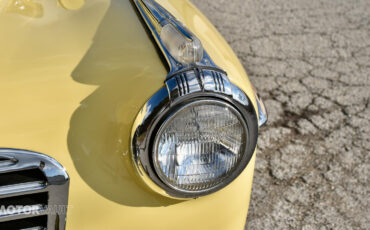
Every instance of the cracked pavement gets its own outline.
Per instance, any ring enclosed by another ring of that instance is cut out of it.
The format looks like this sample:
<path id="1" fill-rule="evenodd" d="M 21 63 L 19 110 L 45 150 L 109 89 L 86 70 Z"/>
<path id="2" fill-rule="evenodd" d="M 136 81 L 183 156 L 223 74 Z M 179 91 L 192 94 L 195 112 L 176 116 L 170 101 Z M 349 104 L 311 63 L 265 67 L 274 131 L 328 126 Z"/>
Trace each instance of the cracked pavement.
<path id="1" fill-rule="evenodd" d="M 228 41 L 241 60 L 252 82 L 256 87 L 264 100 L 269 113 L 269 121 L 265 127 L 260 130 L 260 134 L 253 188 L 246 229 L 370 229 L 370 121 L 370 0 L 290 0 L 193 0 L 196 6 L 203 11 Z"/>

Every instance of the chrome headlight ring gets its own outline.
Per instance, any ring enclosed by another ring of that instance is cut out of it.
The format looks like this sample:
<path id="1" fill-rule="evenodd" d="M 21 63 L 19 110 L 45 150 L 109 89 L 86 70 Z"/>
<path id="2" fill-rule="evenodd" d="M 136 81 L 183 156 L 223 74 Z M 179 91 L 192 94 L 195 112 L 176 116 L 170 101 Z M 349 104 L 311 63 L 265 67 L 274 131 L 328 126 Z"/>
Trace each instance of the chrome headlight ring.
<path id="1" fill-rule="evenodd" d="M 162 51 L 170 67 L 170 71 L 166 79 L 164 87 L 155 93 L 142 108 L 135 120 L 131 135 L 132 149 L 132 158 L 140 176 L 150 188 L 156 192 L 168 197 L 180 199 L 194 198 L 212 193 L 224 187 L 230 183 L 243 171 L 250 160 L 256 147 L 259 122 L 261 126 L 268 119 L 262 101 L 256 94 L 259 121 L 254 106 L 246 94 L 239 88 L 230 82 L 226 73 L 215 64 L 201 45 L 200 41 L 181 23 L 176 20 L 170 13 L 153 0 L 133 0 L 138 10 L 152 33 L 155 40 Z M 171 185 L 160 173 L 154 158 L 155 148 L 155 139 L 163 124 L 167 122 L 169 118 L 188 105 L 200 101 L 214 102 L 236 112 L 237 116 L 242 118 L 241 123 L 245 132 L 245 142 L 243 151 L 237 165 L 228 172 L 227 176 L 212 186 L 206 187 L 191 191 Z"/>
<path id="2" fill-rule="evenodd" d="M 159 90 L 144 106 L 140 112 L 133 128 L 132 143 L 132 150 L 134 163 L 138 170 L 140 175 L 149 186 L 155 191 L 163 195 L 175 198 L 193 198 L 209 194 L 226 186 L 238 176 L 244 169 L 250 160 L 256 146 L 258 130 L 258 119 L 252 103 L 243 91 L 229 81 L 225 73 L 220 72 L 213 69 L 197 69 L 195 70 L 190 70 L 174 76 L 166 81 L 165 87 Z M 244 121 L 246 133 L 246 141 L 245 150 L 241 159 L 238 164 L 237 168 L 220 183 L 213 187 L 197 191 L 187 191 L 171 187 L 165 182 L 160 177 L 156 171 L 153 162 L 153 153 L 154 139 L 162 123 L 174 113 L 185 106 L 195 101 L 200 101 L 205 100 L 216 101 L 234 109 L 239 112 Z"/>

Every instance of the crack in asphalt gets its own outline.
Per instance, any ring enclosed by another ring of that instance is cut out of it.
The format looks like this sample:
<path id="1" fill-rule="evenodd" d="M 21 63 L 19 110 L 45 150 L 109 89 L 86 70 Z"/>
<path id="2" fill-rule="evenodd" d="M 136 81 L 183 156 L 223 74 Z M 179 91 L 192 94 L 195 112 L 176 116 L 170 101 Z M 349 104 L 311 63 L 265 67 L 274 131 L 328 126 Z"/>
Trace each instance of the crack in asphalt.
<path id="1" fill-rule="evenodd" d="M 224 0 L 193 0 L 194 4 L 202 10 L 224 36 L 236 53 L 247 71 L 251 80 L 264 100 L 269 113 L 269 121 L 266 127 L 262 128 L 260 134 L 253 188 L 246 229 L 369 229 L 370 223 L 370 83 L 370 0 L 340 0 L 336 1 L 320 0 L 294 0 L 290 1 L 278 0 L 235 0 L 231 2 Z"/>

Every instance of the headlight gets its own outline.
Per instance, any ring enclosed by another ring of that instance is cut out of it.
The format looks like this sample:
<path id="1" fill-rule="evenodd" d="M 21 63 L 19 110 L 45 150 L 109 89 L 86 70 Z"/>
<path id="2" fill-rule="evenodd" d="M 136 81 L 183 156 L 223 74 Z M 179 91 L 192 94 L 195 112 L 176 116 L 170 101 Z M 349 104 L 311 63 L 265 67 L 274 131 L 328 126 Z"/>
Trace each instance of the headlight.
<path id="1" fill-rule="evenodd" d="M 230 82 L 226 73 L 215 64 L 203 48 L 199 39 L 154 0 L 134 0 L 136 5 L 168 63 L 170 70 L 163 87 L 149 99 L 136 118 L 132 133 L 132 158 L 139 175 L 149 187 L 158 193 L 173 198 L 194 198 L 212 193 L 228 185 L 243 171 L 253 155 L 256 146 L 258 129 L 258 119 L 252 103 L 246 94 L 235 85 Z"/>
<path id="2" fill-rule="evenodd" d="M 155 138 L 153 155 L 154 159 L 154 167 L 160 178 L 169 186 L 179 190 L 192 191 L 200 191 L 215 187 L 222 183 L 231 174 L 236 170 L 244 153 L 247 136 L 246 131 L 246 125 L 240 113 L 234 108 L 228 104 L 213 100 L 199 100 L 186 105 L 171 115 L 161 126 Z"/>

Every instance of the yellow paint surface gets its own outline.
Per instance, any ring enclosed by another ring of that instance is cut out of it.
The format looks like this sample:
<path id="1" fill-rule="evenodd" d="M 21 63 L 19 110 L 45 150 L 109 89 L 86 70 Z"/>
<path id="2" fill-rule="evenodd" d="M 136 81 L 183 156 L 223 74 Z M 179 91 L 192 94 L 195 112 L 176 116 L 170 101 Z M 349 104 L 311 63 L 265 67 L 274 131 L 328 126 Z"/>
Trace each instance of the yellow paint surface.
<path id="1" fill-rule="evenodd" d="M 163 84 L 167 71 L 154 45 L 139 19 L 131 3 L 127 0 L 88 0 L 77 10 L 67 10 L 56 1 L 48 0 L 23 0 L 29 7 L 21 8 L 11 0 L 1 0 L 0 8 L 0 147 L 27 149 L 47 154 L 53 157 L 65 166 L 71 178 L 67 229 L 79 230 L 88 229 L 219 229 L 243 229 L 249 202 L 254 166 L 254 156 L 242 175 L 227 187 L 211 195 L 194 200 L 178 201 L 165 198 L 150 191 L 136 177 L 131 164 L 129 143 L 131 127 L 137 114 L 142 106 Z M 200 38 L 205 48 L 216 63 L 227 71 L 230 79 L 246 92 L 250 98 L 254 98 L 251 86 L 242 67 L 233 52 L 214 28 L 188 1 L 178 0 L 159 0 L 166 7 Z"/>

